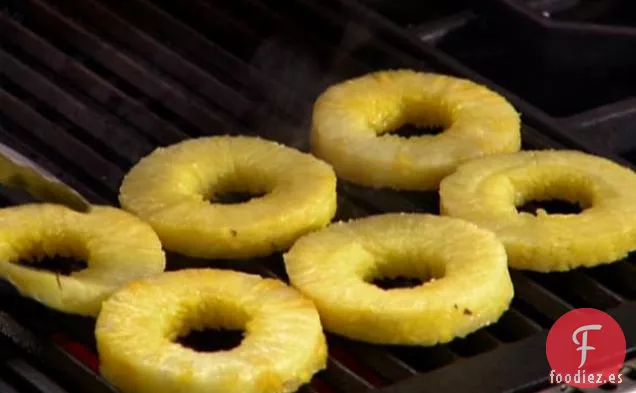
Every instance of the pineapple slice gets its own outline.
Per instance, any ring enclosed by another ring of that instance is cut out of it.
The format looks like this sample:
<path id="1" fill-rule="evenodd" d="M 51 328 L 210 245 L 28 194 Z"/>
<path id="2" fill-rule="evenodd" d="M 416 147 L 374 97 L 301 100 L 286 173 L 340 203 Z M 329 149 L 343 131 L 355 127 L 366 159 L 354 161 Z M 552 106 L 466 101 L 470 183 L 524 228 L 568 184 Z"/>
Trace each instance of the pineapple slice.
<path id="1" fill-rule="evenodd" d="M 308 232 L 325 226 L 331 221 L 336 209 L 336 175 L 330 166 L 312 156 L 274 142 L 252 137 L 216 136 L 188 140 L 165 148 L 160 148 L 141 160 L 126 176 L 121 187 L 120 200 L 123 207 L 150 223 L 160 237 L 165 248 L 192 257 L 230 259 L 239 259 L 263 256 L 286 249 L 299 237 Z M 225 204 L 210 202 L 217 194 L 227 192 L 246 192 L 266 195 L 238 204 Z"/>
<path id="2" fill-rule="evenodd" d="M 290 282 L 315 303 L 324 326 L 329 331 L 352 339 L 381 344 L 421 345 L 426 346 L 449 342 L 456 337 L 462 337 L 496 321 L 508 308 L 513 295 L 513 286 L 509 275 L 504 247 L 492 233 L 462 220 L 423 214 L 396 214 L 392 213 L 364 218 L 344 223 L 340 222 L 301 238 L 284 257 Z M 374 278 L 384 277 L 391 278 L 400 277 L 431 279 L 416 287 L 385 290 L 370 283 Z"/>
<path id="3" fill-rule="evenodd" d="M 513 107 L 501 96 L 485 87 L 466 80 L 443 75 L 402 70 L 376 72 L 341 83 L 326 90 L 315 103 L 311 136 L 312 153 L 333 165 L 338 177 L 365 186 L 379 188 L 386 187 L 398 189 L 423 190 L 437 189 L 442 178 L 453 172 L 457 165 L 469 159 L 498 153 L 518 151 L 521 145 L 519 116 Z M 446 130 L 438 135 L 423 135 L 407 139 L 390 133 L 407 123 L 422 127 L 441 126 Z"/>
<path id="4" fill-rule="evenodd" d="M 228 270 L 204 269 L 192 269 L 166 273 L 130 284 L 106 301 L 97 321 L 96 334 L 102 374 L 125 393 L 281 393 L 294 392 L 326 366 L 327 347 L 319 316 L 312 302 L 280 281 Z M 197 352 L 175 342 L 178 337 L 187 335 L 190 330 L 201 330 L 206 327 L 214 327 L 246 330 L 241 345 L 231 350 L 211 352 Z"/>
<path id="5" fill-rule="evenodd" d="M 165 258 L 160 241 L 150 226 L 125 211 L 110 207 L 94 206 L 89 214 L 79 213 L 59 205 L 47 204 L 34 204 L 0 209 L 0 276 L 8 280 L 23 294 L 59 311 L 87 316 L 97 316 L 103 300 L 124 284 L 135 279 L 160 273 L 165 269 Z M 53 256 L 74 257 L 87 262 L 87 268 L 67 276 L 48 271 L 34 269 L 18 263 L 22 260 L 30 261 L 36 266 L 40 259 Z"/>
<path id="6" fill-rule="evenodd" d="M 636 173 L 606 159 L 574 151 L 525 151 L 515 153 L 483 158 L 460 166 L 457 172 L 442 181 L 440 191 L 442 213 L 471 221 L 484 228 L 494 231 L 506 246 L 510 267 L 543 272 L 565 271 L 582 266 L 589 267 L 622 259 L 631 251 L 636 250 Z M 516 207 L 532 200 L 540 200 L 563 199 L 580 205 L 584 210 L 579 214 L 548 214 L 541 210 L 535 215 L 517 211 Z"/>

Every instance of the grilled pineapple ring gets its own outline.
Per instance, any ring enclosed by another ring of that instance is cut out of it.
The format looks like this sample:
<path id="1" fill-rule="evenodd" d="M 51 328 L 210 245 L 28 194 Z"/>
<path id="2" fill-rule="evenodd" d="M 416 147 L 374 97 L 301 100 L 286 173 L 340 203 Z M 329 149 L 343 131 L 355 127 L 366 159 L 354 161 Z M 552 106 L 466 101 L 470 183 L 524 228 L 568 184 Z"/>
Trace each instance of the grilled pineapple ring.
<path id="1" fill-rule="evenodd" d="M 327 225 L 336 212 L 336 177 L 330 166 L 312 156 L 274 142 L 251 137 L 216 136 L 189 140 L 164 148 L 160 148 L 141 160 L 126 176 L 121 187 L 120 202 L 125 209 L 133 212 L 151 224 L 160 237 L 166 249 L 194 257 L 236 259 L 263 256 L 286 249 L 301 235 Z M 226 192 L 246 192 L 266 195 L 238 204 L 209 203 L 215 196 Z"/>
<path id="2" fill-rule="evenodd" d="M 462 337 L 497 320 L 508 308 L 513 295 L 513 288 L 507 266 L 505 250 L 494 234 L 462 220 L 423 214 L 391 214 L 368 217 L 344 223 L 340 222 L 301 238 L 285 256 L 286 269 L 292 284 L 315 302 L 326 330 L 349 338 L 378 344 L 429 345 L 448 342 L 457 337 Z M 399 277 L 435 278 L 416 287 L 385 290 L 370 283 L 376 277 Z"/>
<path id="3" fill-rule="evenodd" d="M 0 276 L 8 280 L 23 294 L 59 311 L 87 316 L 97 316 L 103 300 L 128 281 L 162 272 L 165 267 L 165 258 L 160 241 L 150 226 L 125 211 L 110 207 L 94 206 L 90 213 L 82 214 L 59 205 L 45 204 L 35 204 L 0 209 Z M 37 268 L 37 261 L 45 257 L 57 256 L 80 258 L 87 262 L 87 268 L 67 276 L 44 270 L 37 270 L 16 262 L 29 259 Z"/>
<path id="4" fill-rule="evenodd" d="M 128 285 L 105 302 L 96 326 L 96 335 L 102 374 L 125 393 L 204 393 L 213 392 L 236 393 L 281 393 L 294 392 L 326 366 L 327 347 L 319 316 L 311 301 L 280 281 L 234 271 L 210 269 L 192 269 L 166 273 Z M 246 333 L 240 345 L 228 351 L 200 353 L 174 342 L 191 330 L 205 327 L 220 327 L 230 329 L 243 329 Z"/>
<path id="5" fill-rule="evenodd" d="M 441 75 L 402 70 L 371 73 L 331 87 L 319 97 L 314 108 L 311 138 L 312 152 L 333 165 L 338 177 L 365 186 L 417 190 L 437 189 L 442 178 L 451 173 L 459 163 L 478 157 L 498 153 L 520 150 L 520 119 L 514 108 L 501 96 L 485 87 L 467 80 Z M 438 135 L 423 135 L 406 139 L 389 133 L 408 123 L 422 127 L 441 126 L 446 130 Z"/>
<path id="6" fill-rule="evenodd" d="M 631 251 L 636 249 L 636 173 L 606 159 L 574 151 L 525 151 L 479 159 L 460 166 L 456 173 L 443 180 L 440 190 L 442 212 L 448 215 L 469 220 L 484 228 L 494 231 L 506 246 L 510 267 L 543 272 L 566 271 L 576 267 L 589 267 L 622 259 Z M 548 214 L 540 209 L 536 215 L 517 211 L 516 207 L 532 200 L 545 200 L 563 199 L 580 205 L 584 210 L 579 214 Z"/>

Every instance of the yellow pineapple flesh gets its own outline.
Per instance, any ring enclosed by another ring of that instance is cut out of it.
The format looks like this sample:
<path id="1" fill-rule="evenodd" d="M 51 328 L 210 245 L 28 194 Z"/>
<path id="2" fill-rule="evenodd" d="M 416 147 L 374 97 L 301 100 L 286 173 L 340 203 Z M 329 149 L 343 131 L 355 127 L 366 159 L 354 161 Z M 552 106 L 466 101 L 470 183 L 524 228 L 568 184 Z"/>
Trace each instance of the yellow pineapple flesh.
<path id="1" fill-rule="evenodd" d="M 167 249 L 194 257 L 236 259 L 263 256 L 286 249 L 299 237 L 308 232 L 323 227 L 331 221 L 336 209 L 336 178 L 331 166 L 309 155 L 277 143 L 256 138 L 221 136 L 193 139 L 164 148 L 160 148 L 141 160 L 126 176 L 121 187 L 120 200 L 123 207 L 150 223 L 156 231 Z M 238 204 L 226 204 L 210 202 L 216 194 L 238 191 L 266 195 Z"/>
<path id="2" fill-rule="evenodd" d="M 506 246 L 510 267 L 541 272 L 564 271 L 583 266 L 588 267 L 620 260 L 636 248 L 636 172 L 603 158 L 579 152 L 547 150 L 543 151 L 526 151 L 478 159 L 460 166 L 454 174 L 443 180 L 440 190 L 442 212 L 447 215 L 468 220 L 484 228 L 494 231 Z M 579 204 L 584 210 L 578 214 L 549 214 L 540 210 L 535 214 L 517 211 L 517 207 L 531 200 L 539 201 L 559 199 Z"/>
<path id="3" fill-rule="evenodd" d="M 285 256 L 285 265 L 291 284 L 315 302 L 325 328 L 329 331 L 349 338 L 378 344 L 431 345 L 448 342 L 457 337 L 463 337 L 498 320 L 507 309 L 513 296 L 513 289 L 507 266 L 505 250 L 494 234 L 462 220 L 423 214 L 395 214 L 391 213 L 359 219 L 345 223 L 339 222 L 301 238 Z M 425 280 L 420 286 L 385 290 L 372 284 L 370 280 L 380 277 L 394 278 L 400 276 Z"/>
<path id="4" fill-rule="evenodd" d="M 361 185 L 379 188 L 386 187 L 400 189 L 423 190 L 437 189 L 442 178 L 448 175 L 461 163 L 480 156 L 520 150 L 520 120 L 516 111 L 502 96 L 474 82 L 443 75 L 405 70 L 375 72 L 335 85 L 326 90 L 315 102 L 311 134 L 312 153 L 333 165 L 338 177 Z M 405 138 L 390 133 L 406 123 L 422 127 L 444 127 L 444 132 L 438 135 L 427 135 Z"/>
<path id="5" fill-rule="evenodd" d="M 0 276 L 12 283 L 21 293 L 59 311 L 88 316 L 97 316 L 103 300 L 124 284 L 135 279 L 160 273 L 165 269 L 165 258 L 160 241 L 149 225 L 123 210 L 102 206 L 94 206 L 90 213 L 79 213 L 62 206 L 50 204 L 34 204 L 0 209 Z M 39 260 L 53 256 L 72 257 L 86 261 L 88 265 L 86 269 L 66 275 L 44 270 L 37 270 L 18 262 L 25 260 L 36 266 Z"/>
<path id="6" fill-rule="evenodd" d="M 312 302 L 280 281 L 228 270 L 194 269 L 166 273 L 130 284 L 114 295 L 105 304 L 97 322 L 96 335 L 102 374 L 125 393 L 291 393 L 310 380 L 314 374 L 325 367 L 327 355 L 326 342 L 318 314 Z M 192 330 L 200 330 L 207 327 L 245 330 L 245 335 L 240 345 L 230 350 L 211 352 L 197 352 L 174 341 Z"/>

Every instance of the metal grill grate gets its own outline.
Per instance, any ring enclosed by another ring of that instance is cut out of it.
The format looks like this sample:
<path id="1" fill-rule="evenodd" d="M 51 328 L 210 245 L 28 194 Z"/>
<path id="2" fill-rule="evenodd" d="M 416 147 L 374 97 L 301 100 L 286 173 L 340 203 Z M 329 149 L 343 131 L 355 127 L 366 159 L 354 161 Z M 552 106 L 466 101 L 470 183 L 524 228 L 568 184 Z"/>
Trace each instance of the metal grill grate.
<path id="1" fill-rule="evenodd" d="M 402 67 L 439 71 L 486 81 L 443 53 L 421 43 L 415 34 L 353 0 L 285 0 L 266 4 L 255 0 L 209 3 L 202 0 L 181 1 L 117 0 L 7 0 L 7 8 L 0 16 L 2 43 L 0 54 L 0 141 L 20 150 L 95 202 L 114 204 L 124 171 L 155 147 L 195 136 L 222 133 L 256 134 L 307 150 L 307 128 L 311 105 L 317 94 L 331 83 L 375 69 Z M 386 347 L 369 345 L 331 336 L 329 365 L 304 392 L 342 393 L 381 389 L 385 393 L 448 392 L 528 392 L 547 386 L 548 367 L 543 352 L 546 330 L 558 317 L 575 307 L 594 307 L 610 311 L 624 327 L 631 355 L 636 351 L 636 257 L 608 266 L 548 276 L 513 272 L 516 296 L 512 307 L 497 324 L 448 345 L 426 348 Z M 28 337 L 16 340 L 0 341 L 3 365 L 0 371 L 0 388 L 40 392 L 114 392 L 112 388 L 47 340 L 57 332 L 88 349 L 87 362 L 94 362 L 93 321 L 55 313 L 8 290 L 1 290 L 3 337 Z M 338 217 L 347 218 L 388 211 L 437 212 L 437 194 L 369 190 L 342 182 Z M 569 128 L 510 93 L 511 99 L 524 114 L 523 147 L 537 149 L 570 147 L 586 149 L 615 159 L 632 157 L 571 133 Z M 268 258 L 257 264 L 198 260 L 169 255 L 169 269 L 206 265 L 239 269 L 269 276 L 285 277 L 280 257 Z M 0 203 L 7 205 L 25 202 L 24 195 L 1 190 Z M 590 123 L 590 113 L 569 121 L 568 125 Z M 432 28 L 419 25 L 419 32 Z M 388 15 L 397 15 L 394 7 Z"/>

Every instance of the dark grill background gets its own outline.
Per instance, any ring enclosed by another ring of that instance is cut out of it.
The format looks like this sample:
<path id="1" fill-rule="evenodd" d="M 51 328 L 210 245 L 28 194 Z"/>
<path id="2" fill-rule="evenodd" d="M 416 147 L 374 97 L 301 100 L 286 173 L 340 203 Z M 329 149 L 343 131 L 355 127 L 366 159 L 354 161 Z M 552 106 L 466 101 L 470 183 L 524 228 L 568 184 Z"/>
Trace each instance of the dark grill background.
<path id="1" fill-rule="evenodd" d="M 565 10 L 566 1 L 529 2 L 528 13 L 511 12 L 504 1 L 483 1 L 484 5 L 468 11 L 457 0 L 440 7 L 424 2 L 283 0 L 267 5 L 256 0 L 239 0 L 235 2 L 118 0 L 8 0 L 1 15 L 0 86 L 0 141 L 26 154 L 96 203 L 115 204 L 121 177 L 140 158 L 159 146 L 196 136 L 216 134 L 256 134 L 305 150 L 312 102 L 328 84 L 377 69 L 405 67 L 468 77 L 505 93 L 522 114 L 525 149 L 574 148 L 600 154 L 627 165 L 636 165 L 636 140 L 633 133 L 636 116 L 634 40 L 627 27 L 606 27 L 618 43 L 610 45 L 595 36 L 586 40 L 588 48 L 576 45 L 578 37 L 590 34 L 583 25 L 557 26 L 559 19 L 531 23 L 531 16 L 546 12 L 575 22 L 595 14 L 584 5 Z M 528 392 L 547 387 L 548 366 L 544 354 L 545 331 L 560 316 L 574 307 L 592 307 L 610 311 L 625 330 L 630 358 L 636 351 L 636 256 L 610 266 L 549 275 L 512 272 L 516 294 L 511 310 L 495 325 L 444 346 L 417 348 L 373 346 L 330 336 L 330 365 L 303 392 L 346 393 L 378 389 L 385 393 L 448 392 Z M 115 392 L 96 375 L 92 320 L 58 314 L 18 295 L 7 285 L 0 287 L 0 392 Z M 375 191 L 340 183 L 339 219 L 390 211 L 438 212 L 436 193 Z M 285 277 L 280 256 L 253 263 L 193 260 L 170 254 L 169 269 L 207 265 Z M 22 203 L 30 199 L 20 192 L 0 190 L 2 205 Z M 612 17 L 601 22 L 625 24 L 621 18 Z M 636 381 L 634 360 L 626 372 Z M 627 382 L 615 391 L 629 391 Z M 603 55 L 585 57 L 586 51 Z"/>

